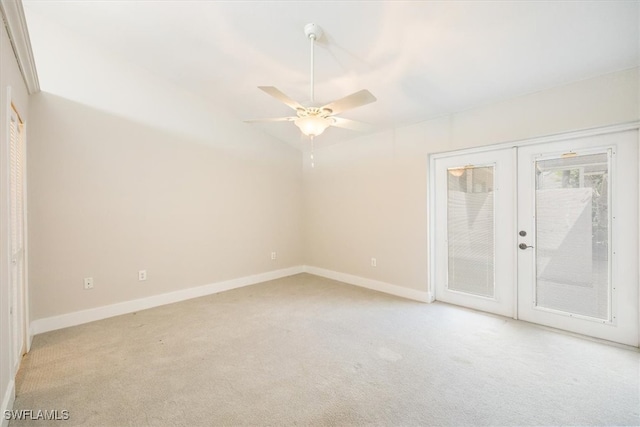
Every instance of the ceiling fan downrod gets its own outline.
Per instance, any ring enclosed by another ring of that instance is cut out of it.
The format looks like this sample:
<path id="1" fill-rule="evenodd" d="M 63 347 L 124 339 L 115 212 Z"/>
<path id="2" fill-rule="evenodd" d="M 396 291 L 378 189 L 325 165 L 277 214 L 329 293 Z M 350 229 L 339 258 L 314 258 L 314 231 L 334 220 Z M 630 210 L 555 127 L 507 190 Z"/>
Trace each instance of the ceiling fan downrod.
<path id="1" fill-rule="evenodd" d="M 316 24 L 310 23 L 305 25 L 304 30 L 306 36 L 310 39 L 311 47 L 310 74 L 310 100 L 312 104 L 315 102 L 314 93 L 314 47 L 315 41 L 319 39 L 322 36 L 323 32 L 322 28 Z"/>

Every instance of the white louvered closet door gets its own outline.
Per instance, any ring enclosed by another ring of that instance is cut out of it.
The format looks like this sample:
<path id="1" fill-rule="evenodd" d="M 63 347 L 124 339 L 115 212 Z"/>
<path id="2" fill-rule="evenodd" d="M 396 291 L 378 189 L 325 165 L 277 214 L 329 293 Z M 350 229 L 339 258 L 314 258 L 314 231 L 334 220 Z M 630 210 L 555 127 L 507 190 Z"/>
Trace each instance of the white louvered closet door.
<path id="1" fill-rule="evenodd" d="M 9 145 L 10 217 L 10 244 L 11 262 L 10 271 L 11 275 L 10 290 L 10 318 L 11 324 L 13 365 L 17 366 L 22 355 L 26 351 L 25 294 L 25 256 L 24 245 L 25 241 L 24 178 L 24 132 L 23 125 L 17 112 L 12 108 L 10 113 L 9 122 L 10 138 Z"/>

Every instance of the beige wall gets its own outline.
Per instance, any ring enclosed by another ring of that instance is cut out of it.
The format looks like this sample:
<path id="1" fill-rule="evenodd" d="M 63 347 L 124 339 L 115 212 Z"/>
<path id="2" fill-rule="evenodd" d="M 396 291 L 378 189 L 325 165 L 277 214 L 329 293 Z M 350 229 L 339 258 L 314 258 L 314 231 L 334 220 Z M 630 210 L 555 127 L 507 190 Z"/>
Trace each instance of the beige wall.
<path id="1" fill-rule="evenodd" d="M 304 171 L 306 264 L 418 290 L 427 291 L 427 166 L 429 154 L 438 152 L 510 141 L 568 131 L 636 120 L 640 118 L 638 93 L 639 69 L 632 69 L 586 80 L 406 127 L 390 132 L 367 136 L 318 150 L 315 154 L 315 168 L 311 169 L 306 155 Z M 371 267 L 371 257 L 377 258 L 377 267 Z"/>
<path id="2" fill-rule="evenodd" d="M 29 102 L 27 90 L 21 75 L 4 24 L 0 30 L 0 119 L 2 123 L 0 135 L 0 169 L 2 173 L 0 177 L 0 222 L 0 341 L 0 391 L 0 401 L 8 398 L 8 388 L 13 378 L 13 368 L 10 364 L 11 357 L 9 345 L 10 339 L 9 320 L 9 267 L 8 263 L 9 251 L 8 221 L 9 211 L 7 190 L 9 186 L 8 181 L 8 172 L 6 155 L 8 151 L 8 144 L 6 127 L 7 123 L 7 109 L 9 101 L 13 103 L 27 126 L 29 122 Z M 7 98 L 10 87 L 11 99 Z"/>
<path id="3" fill-rule="evenodd" d="M 30 274 L 32 297 L 32 318 L 37 319 L 302 264 L 300 243 L 301 171 L 300 154 L 287 147 L 269 144 L 270 154 L 242 155 L 120 118 L 50 94 L 42 93 L 32 98 L 32 114 L 35 125 L 30 133 L 29 172 Z M 94 277 L 95 289 L 88 291 L 83 289 L 83 277 Z M 138 282 L 136 272 L 147 269 L 148 281 Z M 270 251 L 278 251 L 277 261 L 270 260 Z"/>
<path id="4" fill-rule="evenodd" d="M 54 44 L 69 47 L 55 52 L 34 50 L 40 73 L 43 92 L 31 98 L 32 120 L 28 153 L 31 313 L 32 320 L 44 318 L 294 266 L 302 265 L 302 155 L 290 146 L 253 131 L 251 127 L 214 109 L 204 100 L 179 90 L 176 86 L 68 34 L 62 29 L 38 25 L 33 31 L 45 31 Z M 94 277 L 93 290 L 83 290 L 83 277 Z M 147 270 L 148 280 L 138 281 L 138 270 Z M 277 251 L 277 260 L 271 260 L 271 251 Z"/>

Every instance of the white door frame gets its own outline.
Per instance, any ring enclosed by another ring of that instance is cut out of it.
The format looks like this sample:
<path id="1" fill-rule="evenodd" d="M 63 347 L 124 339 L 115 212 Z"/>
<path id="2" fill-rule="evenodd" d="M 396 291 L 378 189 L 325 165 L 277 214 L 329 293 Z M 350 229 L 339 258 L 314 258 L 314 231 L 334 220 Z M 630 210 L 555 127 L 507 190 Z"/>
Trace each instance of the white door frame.
<path id="1" fill-rule="evenodd" d="M 431 301 L 436 299 L 436 284 L 438 279 L 436 272 L 436 226 L 435 222 L 436 202 L 436 196 L 433 185 L 436 181 L 436 160 L 453 156 L 479 153 L 499 149 L 514 148 L 573 139 L 619 132 L 630 130 L 640 130 L 640 120 L 626 123 L 568 132 L 502 143 L 479 147 L 430 154 L 428 162 L 428 207 L 427 211 L 428 231 L 428 282 L 427 287 Z M 517 304 L 517 288 L 515 286 L 513 306 L 514 319 L 518 319 Z M 637 302 L 640 309 L 640 295 Z M 637 325 L 640 332 L 640 318 Z M 518 232 L 515 227 L 513 231 L 514 235 Z M 640 153 L 637 161 L 640 166 Z M 640 240 L 640 231 L 636 237 Z M 640 265 L 640 255 L 637 261 Z"/>

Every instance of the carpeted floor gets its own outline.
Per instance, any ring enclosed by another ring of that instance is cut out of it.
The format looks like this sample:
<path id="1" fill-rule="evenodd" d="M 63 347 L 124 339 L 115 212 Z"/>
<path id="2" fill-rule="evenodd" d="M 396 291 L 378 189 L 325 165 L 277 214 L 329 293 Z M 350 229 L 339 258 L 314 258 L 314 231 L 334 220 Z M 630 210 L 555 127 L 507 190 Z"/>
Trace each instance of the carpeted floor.
<path id="1" fill-rule="evenodd" d="M 304 274 L 36 336 L 18 375 L 15 409 L 68 411 L 68 421 L 12 421 L 9 426 L 114 426 L 321 425 L 448 426 L 477 425 L 640 425 L 640 352 L 558 333 L 521 322 L 438 303 L 422 304 Z"/>

